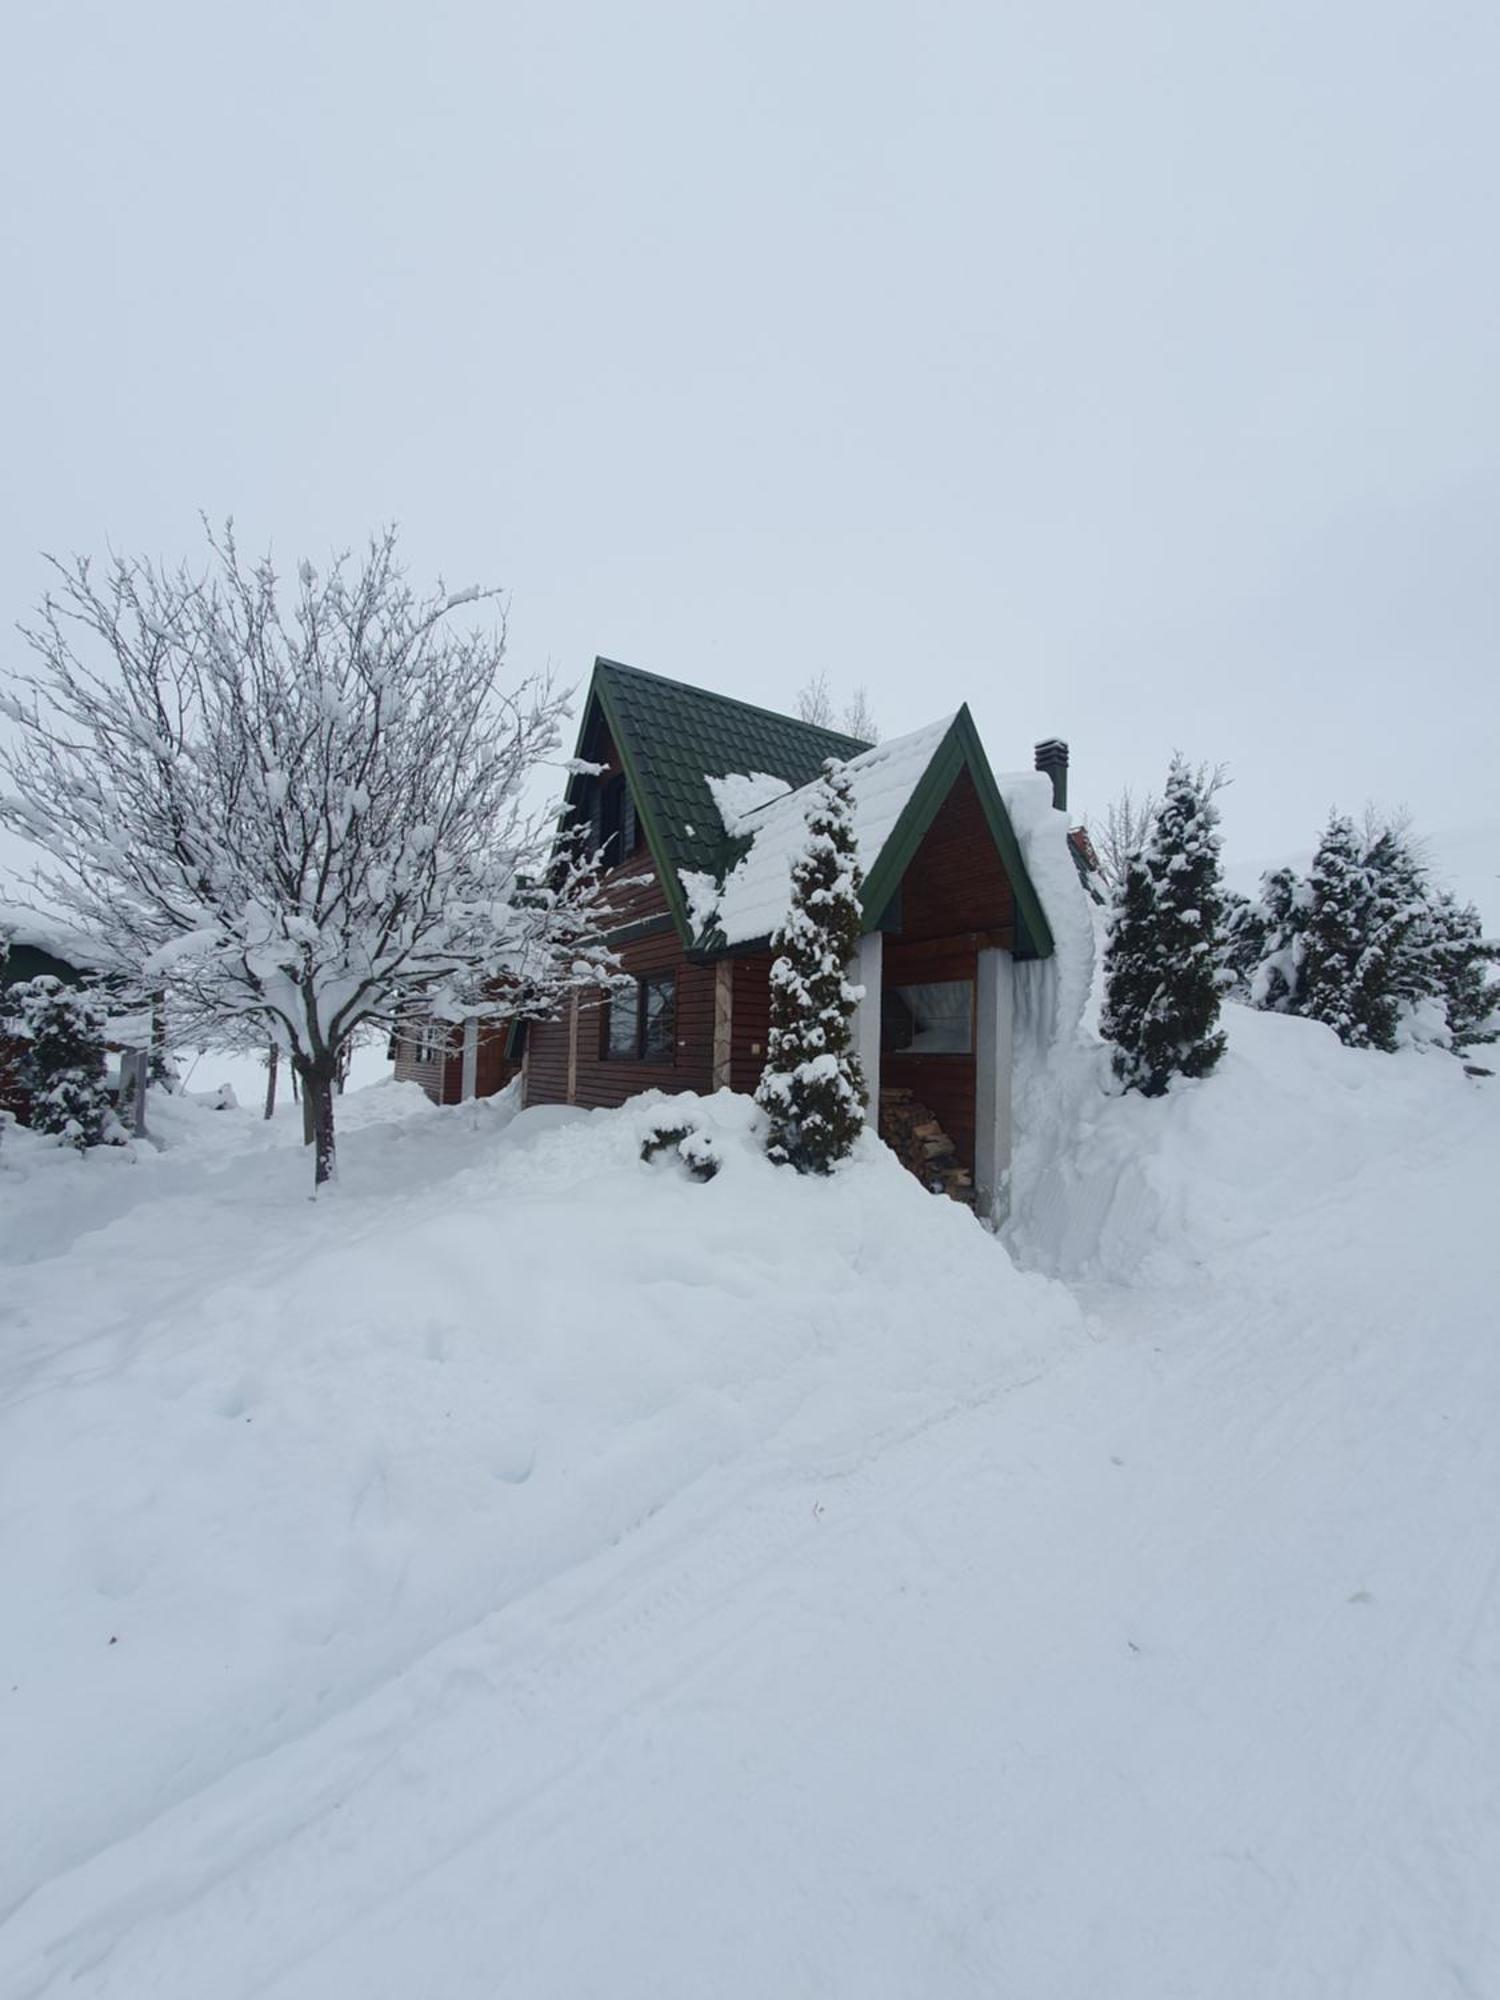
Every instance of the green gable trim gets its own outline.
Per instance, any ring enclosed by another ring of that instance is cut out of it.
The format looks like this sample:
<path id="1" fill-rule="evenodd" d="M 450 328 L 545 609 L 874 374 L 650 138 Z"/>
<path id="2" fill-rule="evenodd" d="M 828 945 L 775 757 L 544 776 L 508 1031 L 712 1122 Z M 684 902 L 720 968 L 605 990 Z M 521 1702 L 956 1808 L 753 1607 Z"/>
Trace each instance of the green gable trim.
<path id="1" fill-rule="evenodd" d="M 862 902 L 868 928 L 877 927 L 928 829 L 962 770 L 969 770 L 993 840 L 1012 885 L 1016 917 L 1015 957 L 1044 959 L 1054 952 L 1053 936 L 1039 898 L 1027 872 L 1016 835 L 967 706 L 960 708 L 865 880 Z"/>
<path id="2" fill-rule="evenodd" d="M 730 773 L 765 771 L 797 790 L 818 776 L 826 758 L 848 759 L 871 747 L 865 742 L 750 704 L 598 657 L 578 737 L 581 755 L 597 708 L 609 728 L 671 916 L 685 948 L 696 942 L 680 879 L 682 870 L 700 871 L 720 880 L 749 843 L 729 840 L 706 780 Z M 576 779 L 568 789 L 570 803 L 576 797 Z"/>

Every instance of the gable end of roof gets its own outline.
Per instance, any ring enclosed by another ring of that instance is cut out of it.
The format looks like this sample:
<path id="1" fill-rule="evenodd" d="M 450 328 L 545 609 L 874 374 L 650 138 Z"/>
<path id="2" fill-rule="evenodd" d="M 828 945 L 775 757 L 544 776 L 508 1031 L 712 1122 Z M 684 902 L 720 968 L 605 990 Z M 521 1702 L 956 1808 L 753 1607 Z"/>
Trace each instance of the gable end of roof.
<path id="1" fill-rule="evenodd" d="M 1018 839 L 966 704 L 958 711 L 865 879 L 863 901 L 867 923 L 877 923 L 895 893 L 924 836 L 961 772 L 969 771 L 990 832 L 1012 886 L 1016 918 L 1016 958 L 1048 958 L 1055 948 L 1051 927 L 1025 865 Z"/>

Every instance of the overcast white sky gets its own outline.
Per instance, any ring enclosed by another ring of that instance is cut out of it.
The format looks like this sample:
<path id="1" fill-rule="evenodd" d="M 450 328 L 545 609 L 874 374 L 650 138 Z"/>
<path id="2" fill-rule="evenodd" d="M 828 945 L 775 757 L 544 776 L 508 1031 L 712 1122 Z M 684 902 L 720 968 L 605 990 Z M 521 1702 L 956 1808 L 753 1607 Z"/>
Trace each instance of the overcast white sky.
<path id="1" fill-rule="evenodd" d="M 997 766 L 1023 765 L 1041 734 L 1071 739 L 1077 804 L 1157 780 L 1172 746 L 1234 767 L 1226 827 L 1240 861 L 1307 847 L 1331 802 L 1404 801 L 1432 831 L 1494 821 L 1500 722 L 1500 256 L 1500 9 L 1477 4 L 1038 0 L 1026 5 L 470 4 L 216 6 L 10 0 L 2 71 L 4 456 L 0 629 L 29 611 L 45 581 L 39 550 L 193 551 L 197 509 L 236 516 L 245 543 L 317 556 L 395 518 L 416 571 L 509 588 L 513 663 L 583 678 L 596 651 L 780 707 L 820 667 L 842 688 L 864 680 L 887 735 L 970 701 Z"/>

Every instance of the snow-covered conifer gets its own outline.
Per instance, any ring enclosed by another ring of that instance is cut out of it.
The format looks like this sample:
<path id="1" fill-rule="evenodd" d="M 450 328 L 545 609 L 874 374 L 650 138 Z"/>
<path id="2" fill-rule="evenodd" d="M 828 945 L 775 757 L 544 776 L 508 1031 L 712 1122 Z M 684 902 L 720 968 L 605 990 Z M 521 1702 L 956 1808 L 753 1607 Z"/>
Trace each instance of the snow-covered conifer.
<path id="1" fill-rule="evenodd" d="M 1226 990 L 1247 997 L 1255 973 L 1266 953 L 1267 919 L 1264 906 L 1237 892 L 1226 889 L 1223 894 L 1219 944 L 1219 961 L 1227 977 Z"/>
<path id="2" fill-rule="evenodd" d="M 756 1099 L 769 1118 L 768 1153 L 773 1160 L 795 1166 L 799 1172 L 828 1173 L 850 1153 L 862 1127 L 866 1085 L 851 1043 L 851 1019 L 860 994 L 846 980 L 845 970 L 857 950 L 862 929 L 861 878 L 852 823 L 852 786 L 841 765 L 830 759 L 808 805 L 806 843 L 793 865 L 791 901 L 786 918 L 774 938 L 768 1052 Z"/>
<path id="3" fill-rule="evenodd" d="M 1225 976 L 1220 963 L 1221 898 L 1218 821 L 1213 778 L 1176 757 L 1147 843 L 1130 857 L 1116 899 L 1105 963 L 1106 995 L 1101 1031 L 1114 1045 L 1112 1064 L 1120 1082 L 1149 1096 L 1162 1094 L 1175 1076 L 1204 1077 L 1215 1068 L 1226 1042 L 1217 1025 Z"/>
<path id="4" fill-rule="evenodd" d="M 1262 878 L 1259 902 L 1263 939 L 1259 960 L 1249 977 L 1249 997 L 1252 1005 L 1264 1011 L 1294 1013 L 1299 1011 L 1309 900 L 1307 886 L 1290 867 L 1266 873 Z"/>
<path id="5" fill-rule="evenodd" d="M 103 1142 L 114 1122 L 106 1083 L 105 1010 L 100 1001 L 87 990 L 71 987 L 52 975 L 41 975 L 15 988 L 11 996 L 26 1044 L 20 1067 L 22 1085 L 30 1102 L 30 1123 L 36 1131 L 54 1135 L 82 1150 Z"/>
<path id="6" fill-rule="evenodd" d="M 33 884 L 95 937 L 145 994 L 166 987 L 177 1040 L 223 1039 L 235 1026 L 257 1045 L 281 1048 L 310 1103 L 318 1183 L 335 1171 L 334 1102 L 341 1053 L 361 1026 L 424 1010 L 550 1013 L 568 990 L 609 984 L 616 965 L 602 938 L 609 919 L 592 856 L 556 844 L 557 812 L 532 813 L 525 796 L 556 744 L 567 701 L 544 680 L 500 690 L 504 629 L 454 630 L 454 614 L 495 596 L 479 590 L 417 594 L 399 567 L 393 533 L 375 538 L 362 561 L 338 559 L 323 574 L 304 561 L 287 590 L 268 561 L 246 564 L 230 531 L 211 541 L 207 575 L 118 559 L 98 581 L 86 559 L 55 565 L 59 583 L 28 638 L 41 664 L 0 701 L 16 728 L 0 759 L 12 782 L 0 818 L 41 851 Z"/>
<path id="7" fill-rule="evenodd" d="M 1500 964 L 1500 941 L 1485 938 L 1480 914 L 1472 904 L 1460 905 L 1450 891 L 1438 891 L 1432 899 L 1430 919 L 1431 947 L 1439 997 L 1443 1003 L 1450 1041 L 1454 1053 L 1500 1040 L 1500 986 L 1490 976 L 1491 968 Z"/>
<path id="8" fill-rule="evenodd" d="M 1363 859 L 1371 901 L 1366 933 L 1368 950 L 1375 956 L 1366 971 L 1366 982 L 1388 992 L 1395 1004 L 1398 1019 L 1441 997 L 1433 896 L 1426 868 L 1414 851 L 1403 821 L 1369 825 Z"/>
<path id="9" fill-rule="evenodd" d="M 1335 812 L 1321 838 L 1308 880 L 1308 899 L 1302 979 L 1293 1011 L 1331 1026 L 1347 1046 L 1393 1050 L 1401 1007 L 1396 978 L 1399 949 L 1399 891 L 1393 883 L 1381 885 L 1351 819 Z"/>

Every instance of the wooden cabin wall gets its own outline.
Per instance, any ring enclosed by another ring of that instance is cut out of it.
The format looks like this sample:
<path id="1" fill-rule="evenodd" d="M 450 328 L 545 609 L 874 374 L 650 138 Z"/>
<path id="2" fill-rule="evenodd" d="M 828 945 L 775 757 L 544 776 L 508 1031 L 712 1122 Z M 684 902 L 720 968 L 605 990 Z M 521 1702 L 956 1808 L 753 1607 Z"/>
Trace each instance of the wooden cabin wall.
<path id="1" fill-rule="evenodd" d="M 414 1025 L 400 1029 L 396 1037 L 394 1061 L 394 1076 L 397 1081 L 418 1083 L 435 1104 L 444 1103 L 446 1054 L 438 1053 L 427 1059 L 421 1052 L 420 1029 Z"/>
<path id="2" fill-rule="evenodd" d="M 526 1103 L 573 1103 L 586 1108 L 612 1108 L 645 1090 L 708 1092 L 712 1087 L 712 1070 L 715 974 L 713 965 L 688 963 L 674 929 L 627 941 L 617 948 L 623 969 L 637 977 L 664 972 L 675 973 L 675 1053 L 672 1063 L 610 1058 L 605 1054 L 606 1009 L 601 995 L 581 994 L 578 999 L 573 1094 L 569 1096 L 570 1040 L 573 1030 L 567 1010 L 556 1020 L 532 1024 L 528 1030 Z"/>
<path id="3" fill-rule="evenodd" d="M 732 959 L 731 1088 L 738 1092 L 753 1093 L 759 1082 L 764 1065 L 770 1015 L 769 974 L 774 955 L 768 949 Z"/>
<path id="4" fill-rule="evenodd" d="M 568 1008 L 555 1020 L 531 1024 L 528 1033 L 526 1100 L 528 1104 L 573 1102 L 585 1108 L 612 1108 L 645 1089 L 709 1091 L 712 1087 L 714 966 L 688 963 L 682 948 L 648 849 L 644 845 L 603 878 L 617 920 L 622 926 L 651 925 L 648 935 L 629 937 L 615 944 L 623 969 L 637 977 L 665 971 L 675 971 L 676 1052 L 672 1064 L 610 1059 L 604 1053 L 606 1014 L 601 995 L 582 994 L 577 1005 L 576 1058 L 570 1058 L 571 1031 Z M 613 769 L 612 745 L 595 759 Z M 574 1075 L 573 1095 L 569 1096 L 570 1060 Z"/>
<path id="5" fill-rule="evenodd" d="M 900 892 L 900 930 L 894 935 L 903 942 L 941 938 L 976 932 L 1000 932 L 987 941 L 1013 949 L 1015 915 L 1013 889 L 994 845 L 972 777 L 962 770 L 934 818 L 902 880 Z"/>

